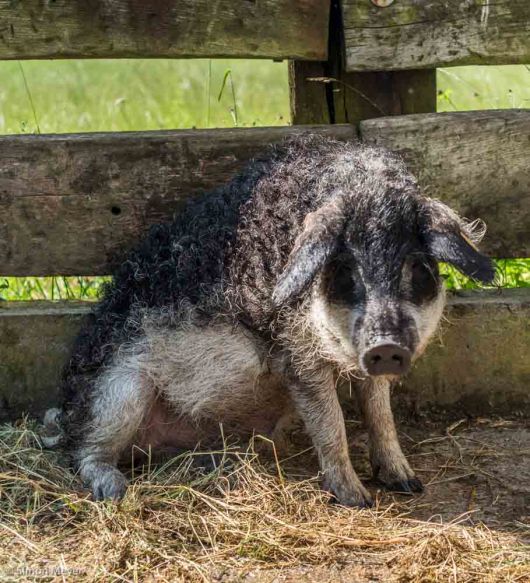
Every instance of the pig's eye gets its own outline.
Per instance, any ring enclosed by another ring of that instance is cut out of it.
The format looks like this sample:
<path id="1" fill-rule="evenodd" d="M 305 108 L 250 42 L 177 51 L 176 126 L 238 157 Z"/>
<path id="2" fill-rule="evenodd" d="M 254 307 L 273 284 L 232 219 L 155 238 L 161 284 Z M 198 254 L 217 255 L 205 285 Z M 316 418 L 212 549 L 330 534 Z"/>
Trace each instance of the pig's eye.
<path id="1" fill-rule="evenodd" d="M 355 279 L 355 270 L 353 264 L 347 261 L 336 262 L 329 274 L 328 283 L 327 287 L 330 300 L 338 303 L 342 303 L 350 305 L 354 305 L 358 301 L 359 289 Z"/>
<path id="2" fill-rule="evenodd" d="M 435 262 L 427 264 L 421 261 L 414 261 L 411 266 L 412 278 L 412 288 L 413 300 L 421 302 L 431 299 L 436 295 L 438 288 L 438 275 L 437 266 Z"/>
<path id="3" fill-rule="evenodd" d="M 419 261 L 414 261 L 411 265 L 413 282 L 419 284 L 427 282 L 432 276 L 430 271 L 426 265 Z"/>

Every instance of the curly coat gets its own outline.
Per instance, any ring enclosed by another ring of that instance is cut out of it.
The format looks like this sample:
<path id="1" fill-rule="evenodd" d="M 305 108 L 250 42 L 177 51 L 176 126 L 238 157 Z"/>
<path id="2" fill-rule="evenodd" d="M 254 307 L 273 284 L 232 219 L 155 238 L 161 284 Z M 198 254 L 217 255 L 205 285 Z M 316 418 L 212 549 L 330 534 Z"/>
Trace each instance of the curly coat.
<path id="1" fill-rule="evenodd" d="M 265 355 L 281 354 L 283 382 L 290 387 L 291 397 L 318 449 L 328 486 L 343 503 L 364 504 L 370 497 L 354 474 L 340 432 L 341 414 L 327 396 L 332 427 L 325 433 L 304 411 L 312 409 L 322 396 L 321 384 L 332 382 L 333 355 L 320 346 L 317 332 L 311 332 L 309 340 L 300 330 L 310 310 L 314 311 L 316 288 L 322 289 L 337 258 L 354 249 L 366 282 L 377 282 L 377 295 L 395 300 L 407 256 L 426 253 L 435 259 L 449 261 L 468 274 L 486 281 L 494 277 L 490 261 L 476 251 L 465 224 L 445 206 L 420 196 L 416 182 L 399 157 L 387 150 L 308 135 L 268 149 L 264 156 L 254 160 L 229 183 L 199 197 L 194 197 L 172 223 L 156 225 L 117 269 L 102 298 L 84 324 L 63 375 L 63 401 L 60 422 L 66 448 L 81 465 L 78 453 L 98 422 L 99 381 L 120 355 L 143 342 L 153 324 L 158 330 L 206 329 L 219 322 L 242 330 Z M 392 442 L 388 448 L 376 443 L 375 464 L 391 475 L 388 479 L 415 488 L 415 478 L 401 452 L 387 453 L 396 446 L 386 402 L 379 405 L 389 429 L 385 438 L 375 427 L 372 438 Z M 361 337 L 369 326 L 369 284 L 354 300 L 367 308 L 356 321 Z M 402 316 L 393 319 L 394 327 L 406 328 L 414 318 Z M 331 431 L 341 447 L 325 446 Z M 412 332 L 406 342 L 415 348 L 421 341 Z M 102 469 L 88 474 L 93 485 L 102 475 Z M 360 398 L 365 415 L 370 415 L 370 403 Z M 431 296 L 439 296 L 437 280 L 433 279 Z M 433 300 L 424 291 L 417 304 Z M 331 285 L 330 297 L 344 293 Z M 385 310 L 390 314 L 393 303 L 388 299 Z M 306 376 L 299 370 L 312 368 Z"/>

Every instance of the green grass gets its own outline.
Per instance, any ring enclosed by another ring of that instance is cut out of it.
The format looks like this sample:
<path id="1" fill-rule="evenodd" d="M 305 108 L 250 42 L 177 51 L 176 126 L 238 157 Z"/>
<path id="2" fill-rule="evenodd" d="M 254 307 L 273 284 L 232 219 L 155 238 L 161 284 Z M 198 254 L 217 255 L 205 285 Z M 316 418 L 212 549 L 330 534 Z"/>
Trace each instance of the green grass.
<path id="1" fill-rule="evenodd" d="M 526 258 L 520 258 L 518 259 L 504 259 L 496 260 L 496 264 L 497 270 L 494 285 L 490 286 L 483 286 L 459 273 L 456 269 L 449 265 L 442 265 L 440 270 L 443 277 L 448 288 L 455 291 L 462 290 L 476 289 L 485 287 L 502 288 L 530 287 L 530 259 Z"/>
<path id="2" fill-rule="evenodd" d="M 514 65 L 513 66 L 491 67 L 486 66 L 474 67 L 457 67 L 437 70 L 438 103 L 438 111 L 456 111 L 490 109 L 525 108 L 530 108 L 530 65 Z"/>
<path id="3" fill-rule="evenodd" d="M 287 64 L 268 61 L 210 60 L 76 60 L 58 61 L 0 62 L 0 134 L 149 130 L 161 129 L 285 125 L 289 123 L 289 102 L 287 78 Z M 438 111 L 523 107 L 530 107 L 530 67 L 522 65 L 505 67 L 462 67 L 438 70 Z M 104 278 L 10 278 L 0 278 L 0 298 L 11 300 L 75 298 L 96 299 Z M 498 284 L 504 287 L 530 286 L 530 259 L 499 261 Z M 454 289 L 469 289 L 477 286 L 451 268 L 446 268 L 447 286 Z"/>
<path id="4" fill-rule="evenodd" d="M 105 277 L 66 277 L 59 276 L 55 277 L 0 277 L 0 300 L 46 300 L 73 299 L 94 300 L 98 299 L 104 283 L 111 278 Z"/>
<path id="5" fill-rule="evenodd" d="M 289 102 L 286 64 L 269 61 L 205 60 L 125 60 L 28 61 L 24 62 L 0 62 L 0 134 L 148 130 L 186 128 L 285 125 L 289 124 Z M 227 70 L 231 71 L 219 101 L 218 99 Z M 26 78 L 29 91 L 25 87 L 23 72 Z M 235 108 L 232 90 L 233 86 L 236 99 Z"/>

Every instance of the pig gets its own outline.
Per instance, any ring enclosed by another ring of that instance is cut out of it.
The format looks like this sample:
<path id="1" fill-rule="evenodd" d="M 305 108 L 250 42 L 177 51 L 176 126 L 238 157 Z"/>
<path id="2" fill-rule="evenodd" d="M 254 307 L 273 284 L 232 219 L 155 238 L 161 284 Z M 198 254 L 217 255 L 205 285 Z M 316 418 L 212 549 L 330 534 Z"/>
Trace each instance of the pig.
<path id="1" fill-rule="evenodd" d="M 219 443 L 221 423 L 224 434 L 246 439 L 257 433 L 280 439 L 285 420 L 295 415 L 301 419 L 317 453 L 324 487 L 340 505 L 369 507 L 373 500 L 354 470 L 349 455 L 343 414 L 336 392 L 338 378 L 352 381 L 368 432 L 370 461 L 375 479 L 391 490 L 418 492 L 423 488 L 400 448 L 390 402 L 391 387 L 423 352 L 440 321 L 446 298 L 437 262 L 447 262 L 464 274 L 487 284 L 494 279 L 493 262 L 475 247 L 485 232 L 481 222 L 468 223 L 442 202 L 425 197 L 400 157 L 385 149 L 308 134 L 271 147 L 225 185 L 191 199 L 172 222 L 156 225 L 116 270 L 101 299 L 84 324 L 62 377 L 62 408 L 47 415 L 47 423 L 60 429 L 55 439 L 96 499 L 122 499 L 128 483 L 117 463 L 130 458 L 133 445 L 137 451 L 207 448 Z"/>

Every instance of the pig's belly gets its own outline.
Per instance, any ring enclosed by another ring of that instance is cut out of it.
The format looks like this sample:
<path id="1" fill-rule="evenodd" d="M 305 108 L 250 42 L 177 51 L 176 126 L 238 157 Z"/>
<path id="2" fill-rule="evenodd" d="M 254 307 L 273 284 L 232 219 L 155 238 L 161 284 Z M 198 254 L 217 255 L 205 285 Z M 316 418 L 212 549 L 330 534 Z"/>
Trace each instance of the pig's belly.
<path id="1" fill-rule="evenodd" d="M 292 411 L 292 403 L 280 377 L 269 370 L 269 362 L 252 337 L 242 330 L 222 325 L 207 328 L 176 331 L 161 329 L 148 333 L 148 355 L 143 376 L 153 383 L 156 396 L 140 430 L 137 441 L 141 448 L 188 448 L 219 445 L 222 435 L 246 438 L 254 433 L 271 435 L 279 419 Z"/>

